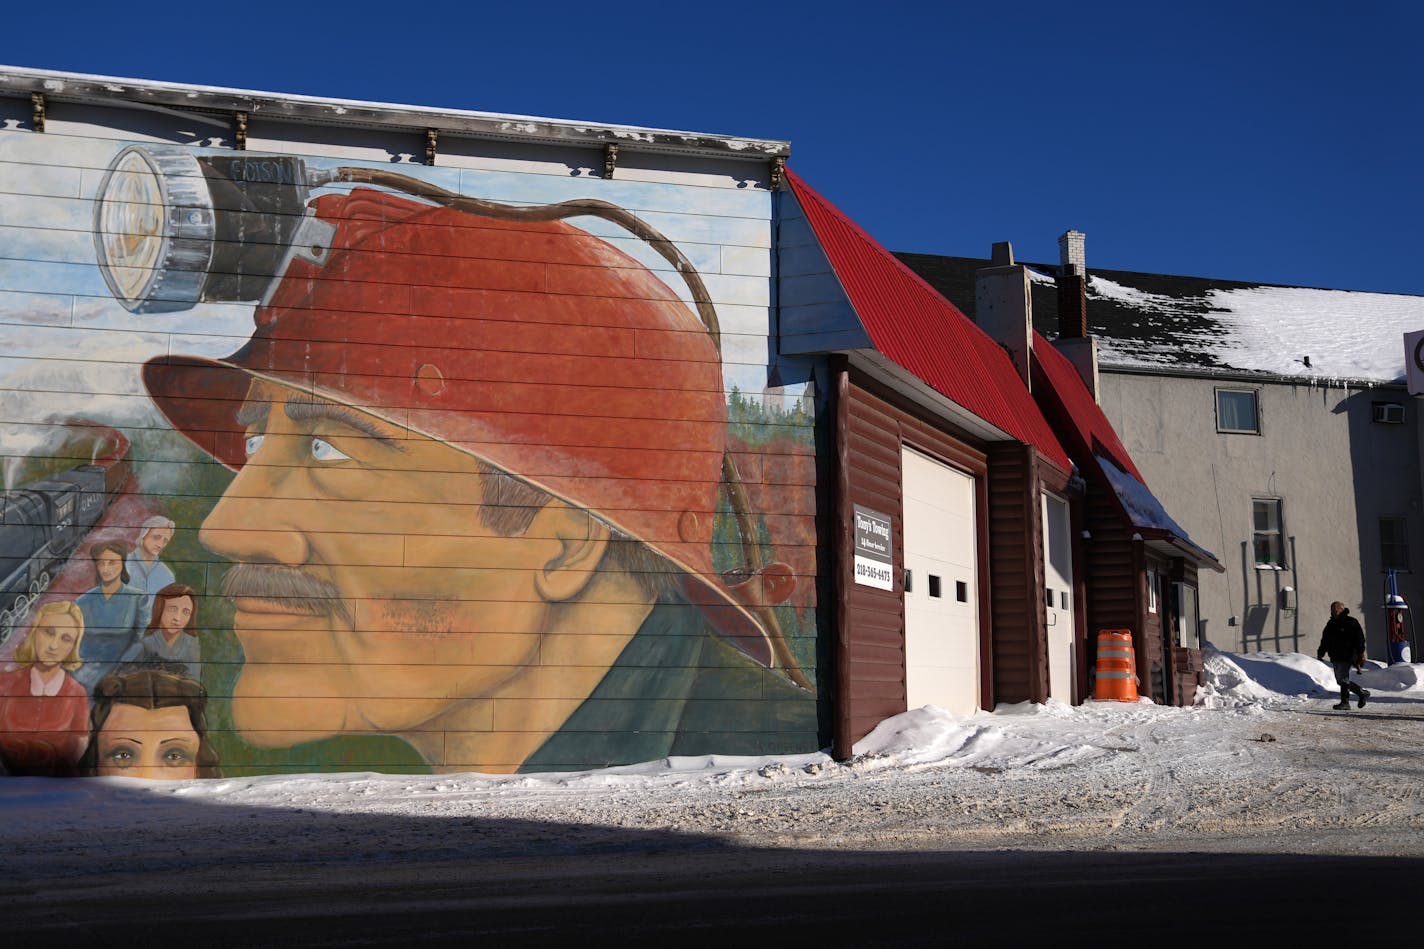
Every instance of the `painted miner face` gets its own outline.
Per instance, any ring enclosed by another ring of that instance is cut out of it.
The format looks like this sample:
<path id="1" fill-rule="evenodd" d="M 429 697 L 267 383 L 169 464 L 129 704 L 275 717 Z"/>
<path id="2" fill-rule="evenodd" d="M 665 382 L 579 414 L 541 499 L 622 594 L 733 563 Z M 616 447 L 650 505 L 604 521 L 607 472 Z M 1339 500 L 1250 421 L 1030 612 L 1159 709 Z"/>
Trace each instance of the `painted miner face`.
<path id="1" fill-rule="evenodd" d="M 238 563 L 223 586 L 236 607 L 234 626 L 246 658 L 232 698 L 235 724 L 253 744 L 276 746 L 342 733 L 389 733 L 415 729 L 457 703 L 486 696 L 536 661 L 550 605 L 537 588 L 539 569 L 560 558 L 559 540 L 537 522 L 518 537 L 499 536 L 480 522 L 481 476 L 476 460 L 434 439 L 412 433 L 350 407 L 260 380 L 253 383 L 238 420 L 246 426 L 247 461 L 202 526 L 200 540 L 209 549 Z"/>

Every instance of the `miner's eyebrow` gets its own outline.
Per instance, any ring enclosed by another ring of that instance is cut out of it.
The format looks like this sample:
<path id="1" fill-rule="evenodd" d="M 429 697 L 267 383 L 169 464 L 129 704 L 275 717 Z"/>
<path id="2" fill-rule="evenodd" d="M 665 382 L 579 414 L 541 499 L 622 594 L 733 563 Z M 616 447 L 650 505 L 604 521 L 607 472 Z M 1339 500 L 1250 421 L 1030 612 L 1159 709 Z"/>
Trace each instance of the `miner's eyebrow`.
<path id="1" fill-rule="evenodd" d="M 294 396 L 285 403 L 284 412 L 291 421 L 326 419 L 343 424 L 362 432 L 387 447 L 403 452 L 407 450 L 400 440 L 385 432 L 372 421 L 359 413 L 331 402 L 306 396 Z"/>
<path id="2" fill-rule="evenodd" d="M 245 428 L 266 420 L 269 414 L 270 403 L 258 401 L 245 401 L 238 410 L 235 417 L 236 422 Z"/>

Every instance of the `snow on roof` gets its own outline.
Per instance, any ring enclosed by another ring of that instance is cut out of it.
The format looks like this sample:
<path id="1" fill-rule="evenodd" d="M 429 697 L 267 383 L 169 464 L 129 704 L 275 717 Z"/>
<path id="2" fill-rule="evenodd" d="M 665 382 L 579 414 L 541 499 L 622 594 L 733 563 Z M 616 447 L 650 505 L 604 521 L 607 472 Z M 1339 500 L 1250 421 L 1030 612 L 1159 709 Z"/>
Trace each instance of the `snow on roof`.
<path id="1" fill-rule="evenodd" d="M 1134 527 L 1140 529 L 1165 531 L 1182 540 L 1191 543 L 1188 533 L 1170 517 L 1157 499 L 1147 487 L 1108 458 L 1098 454 L 1097 462 Z M 1208 556 L 1215 560 L 1215 555 L 1203 550 Z"/>
<path id="2" fill-rule="evenodd" d="M 1392 382 L 1404 379 L 1403 334 L 1424 328 L 1424 297 L 1277 286 L 1225 286 L 1209 288 L 1199 295 L 1179 296 L 1149 292 L 1098 274 L 1089 274 L 1090 322 L 1093 299 L 1108 301 L 1138 313 L 1150 325 L 1157 320 L 1170 327 L 1174 320 L 1187 323 L 1175 333 L 1164 333 L 1155 347 L 1149 337 L 1126 342 L 1107 334 L 1100 337 L 1100 358 L 1104 364 L 1128 366 L 1166 366 L 1178 361 L 1172 346 L 1188 339 L 1220 368 L 1292 376 L 1311 376 Z"/>
<path id="3" fill-rule="evenodd" d="M 1424 296 L 1308 288 L 1089 268 L 1088 317 L 1090 332 L 1098 339 L 1100 364 L 1106 368 L 1262 373 L 1327 382 L 1345 380 L 1385 383 L 1403 381 L 1405 362 L 1403 334 L 1424 329 Z M 974 308 L 974 270 L 991 265 L 985 259 L 913 254 L 896 255 L 966 313 Z M 1026 264 L 1032 280 L 1034 328 L 1053 339 L 1057 334 L 1056 265 Z"/>

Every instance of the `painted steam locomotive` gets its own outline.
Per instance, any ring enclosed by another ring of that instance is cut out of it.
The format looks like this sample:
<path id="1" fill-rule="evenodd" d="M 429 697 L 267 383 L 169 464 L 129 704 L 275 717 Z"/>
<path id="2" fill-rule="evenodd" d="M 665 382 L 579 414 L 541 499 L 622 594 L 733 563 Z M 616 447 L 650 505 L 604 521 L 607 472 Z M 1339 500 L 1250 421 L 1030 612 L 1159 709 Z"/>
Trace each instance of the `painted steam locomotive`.
<path id="1" fill-rule="evenodd" d="M 38 601 L 68 557 L 75 552 L 115 499 L 126 487 L 130 478 L 129 441 L 117 431 L 91 423 L 77 422 L 70 424 L 101 430 L 104 453 L 88 463 L 0 493 L 0 645 L 4 644 L 14 630 L 22 628 L 32 605 Z"/>

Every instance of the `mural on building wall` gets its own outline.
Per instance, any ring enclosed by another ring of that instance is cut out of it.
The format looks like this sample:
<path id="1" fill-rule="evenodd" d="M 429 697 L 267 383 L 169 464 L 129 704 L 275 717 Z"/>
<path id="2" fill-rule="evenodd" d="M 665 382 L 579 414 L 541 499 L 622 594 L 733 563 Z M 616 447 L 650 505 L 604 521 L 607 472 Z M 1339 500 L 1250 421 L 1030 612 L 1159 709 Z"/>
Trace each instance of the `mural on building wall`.
<path id="1" fill-rule="evenodd" d="M 196 777 L 293 770 L 559 770 L 652 759 L 670 754 L 771 752 L 816 749 L 813 418 L 801 392 L 767 387 L 771 206 L 766 193 L 443 169 L 0 133 L 0 318 L 8 343 L 0 362 L 5 489 L 0 564 L 0 752 L 15 773 Z"/>

